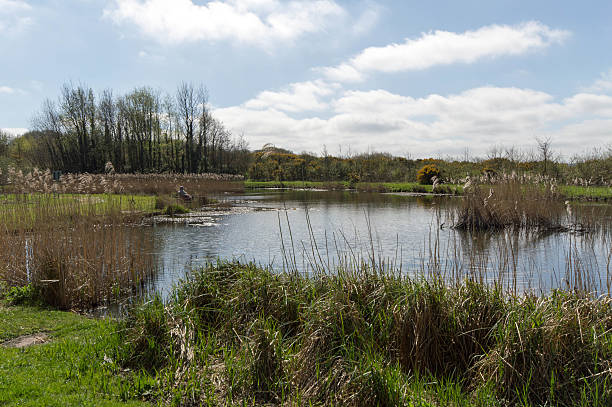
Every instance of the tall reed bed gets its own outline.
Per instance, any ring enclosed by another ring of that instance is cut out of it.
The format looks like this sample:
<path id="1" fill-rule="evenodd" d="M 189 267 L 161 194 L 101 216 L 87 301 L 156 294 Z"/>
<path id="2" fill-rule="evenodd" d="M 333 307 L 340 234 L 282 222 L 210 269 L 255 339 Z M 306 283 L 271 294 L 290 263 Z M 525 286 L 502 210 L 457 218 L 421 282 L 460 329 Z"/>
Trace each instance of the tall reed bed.
<path id="1" fill-rule="evenodd" d="M 154 392 L 159 402 L 170 405 L 309 405 L 386 406 L 445 405 L 513 406 L 517 405 L 606 406 L 612 404 L 612 305 L 609 299 L 556 290 L 547 296 L 513 295 L 500 288 L 468 279 L 451 282 L 437 279 L 409 278 L 402 274 L 367 270 L 335 270 L 306 277 L 293 273 L 277 273 L 252 265 L 220 263 L 197 270 L 191 278 L 180 283 L 166 305 L 157 298 L 133 309 L 118 332 L 123 347 L 113 356 L 121 366 L 149 371 L 158 379 Z"/>
<path id="2" fill-rule="evenodd" d="M 120 297 L 129 292 L 141 290 L 147 279 L 155 270 L 153 242 L 142 238 L 142 234 L 130 224 L 138 220 L 138 215 L 123 211 L 120 201 L 111 199 L 101 203 L 96 197 L 54 195 L 50 194 L 38 194 L 0 208 L 0 279 L 12 286 L 32 285 L 47 303 L 63 308 L 90 308 Z"/>
<path id="3" fill-rule="evenodd" d="M 156 174 L 116 174 L 111 170 L 105 174 L 64 174 L 60 176 L 59 180 L 55 180 L 52 173 L 48 170 L 40 170 L 36 168 L 29 172 L 9 168 L 5 175 L 0 172 L 0 183 L 5 183 L 8 187 L 9 192 L 20 193 L 52 193 L 89 194 L 110 193 L 158 195 L 169 194 L 175 194 L 181 185 L 194 196 L 205 196 L 210 193 L 229 192 L 239 192 L 243 190 L 243 177 L 238 175 L 205 173 L 201 174 L 176 174 L 172 173 Z"/>

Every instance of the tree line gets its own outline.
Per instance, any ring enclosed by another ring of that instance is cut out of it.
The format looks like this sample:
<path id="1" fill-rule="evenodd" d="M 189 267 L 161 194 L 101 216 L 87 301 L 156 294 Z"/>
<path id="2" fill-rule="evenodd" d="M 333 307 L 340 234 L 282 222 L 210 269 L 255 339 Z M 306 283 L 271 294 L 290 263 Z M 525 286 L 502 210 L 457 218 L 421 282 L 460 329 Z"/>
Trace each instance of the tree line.
<path id="1" fill-rule="evenodd" d="M 269 145 L 252 153 L 246 177 L 255 180 L 308 181 L 388 182 L 416 182 L 419 170 L 426 166 L 434 166 L 447 181 L 456 182 L 467 175 L 473 176 L 517 173 L 549 176 L 567 184 L 608 185 L 612 184 L 612 146 L 605 149 L 596 150 L 586 155 L 572 157 L 568 163 L 554 157 L 550 140 L 538 140 L 537 151 L 533 153 L 523 154 L 514 148 L 504 149 L 498 147 L 492 148 L 485 158 L 441 159 L 412 159 L 408 157 L 399 157 L 386 153 L 370 153 L 341 157 L 333 156 L 324 151 L 321 155 L 306 153 L 296 154 L 288 150 Z"/>
<path id="2" fill-rule="evenodd" d="M 57 101 L 46 100 L 33 121 L 33 130 L 25 135 L 21 148 L 15 148 L 14 156 L 18 159 L 24 159 L 40 167 L 61 170 L 68 172 L 102 173 L 109 161 L 117 172 L 167 172 L 188 173 L 219 172 L 240 174 L 246 172 L 249 152 L 244 138 L 235 136 L 218 120 L 211 114 L 207 91 L 205 86 L 182 82 L 173 95 L 165 94 L 148 87 L 137 88 L 124 95 L 115 95 L 112 90 L 106 90 L 97 95 L 89 86 L 65 84 Z"/>
<path id="3" fill-rule="evenodd" d="M 368 182 L 398 182 L 415 181 L 418 171 L 426 165 L 436 165 L 444 179 L 451 181 L 470 175 L 518 172 L 546 175 L 567 183 L 595 185 L 612 185 L 612 145 L 564 161 L 555 153 L 552 139 L 536 139 L 535 150 L 523 152 L 513 147 L 492 146 L 484 158 L 471 157 L 467 148 L 463 157 L 440 159 L 414 159 L 379 153 L 333 156 L 324 148 L 321 154 L 299 153 L 269 145 L 251 152 L 243 137 L 236 137 L 212 114 L 205 86 L 182 82 L 172 95 L 146 87 L 137 88 L 123 95 L 117 95 L 110 89 L 97 94 L 87 86 L 69 83 L 62 86 L 59 97 L 55 100 L 46 100 L 33 120 L 32 131 L 13 139 L 0 130 L 0 173 L 9 166 L 46 168 L 74 173 L 103 173 L 111 162 L 114 171 L 124 173 L 201 173 L 206 172 L 239 174 L 253 180 L 288 180 Z"/>

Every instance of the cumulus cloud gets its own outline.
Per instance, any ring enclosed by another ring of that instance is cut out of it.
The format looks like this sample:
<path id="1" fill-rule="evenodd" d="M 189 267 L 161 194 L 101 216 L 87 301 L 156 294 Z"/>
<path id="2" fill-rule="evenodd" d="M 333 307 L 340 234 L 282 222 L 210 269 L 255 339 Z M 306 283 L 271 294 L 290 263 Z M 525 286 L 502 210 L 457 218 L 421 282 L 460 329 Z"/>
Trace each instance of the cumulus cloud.
<path id="1" fill-rule="evenodd" d="M 427 69 L 434 66 L 461 63 L 473 63 L 484 58 L 519 55 L 545 48 L 553 44 L 562 42 L 570 35 L 569 31 L 553 29 L 539 22 L 532 21 L 516 25 L 493 25 L 482 27 L 477 30 L 458 33 L 439 30 L 422 34 L 419 38 L 413 39 L 408 38 L 403 43 L 384 46 L 367 48 L 348 61 L 333 67 L 318 68 L 328 78 L 335 81 L 351 82 L 363 80 L 368 72 L 395 72 Z"/>
<path id="2" fill-rule="evenodd" d="M 339 86 L 336 84 L 331 84 L 321 80 L 312 81 L 293 83 L 279 91 L 264 91 L 257 95 L 257 97 L 246 102 L 245 107 L 252 109 L 272 109 L 290 112 L 300 112 L 327 109 L 329 105 L 324 98 L 333 94 Z"/>
<path id="3" fill-rule="evenodd" d="M 0 94 L 10 94 L 15 93 L 15 89 L 12 88 L 7 86 L 0 86 Z"/>
<path id="4" fill-rule="evenodd" d="M 278 41 L 291 41 L 304 34 L 320 31 L 335 17 L 343 16 L 344 10 L 333 0 L 295 0 L 287 2 L 276 0 L 217 0 L 199 4 L 191 0 L 115 0 L 113 5 L 105 10 L 104 15 L 118 24 L 127 23 L 132 24 L 139 28 L 142 32 L 160 42 L 178 43 L 196 41 L 210 41 L 229 40 L 245 43 L 266 46 Z"/>
<path id="5" fill-rule="evenodd" d="M 215 114 L 233 131 L 243 133 L 253 147 L 257 147 L 269 142 L 298 151 L 320 151 L 321 145 L 350 147 L 354 151 L 378 150 L 401 154 L 409 151 L 415 156 L 429 156 L 435 153 L 460 154 L 466 146 L 475 154 L 484 154 L 492 145 L 533 146 L 535 136 L 552 137 L 556 146 L 568 153 L 581 151 L 585 141 L 592 145 L 603 145 L 608 141 L 612 119 L 612 96 L 582 93 L 560 100 L 544 92 L 530 89 L 485 86 L 467 90 L 458 94 L 442 95 L 433 94 L 419 99 L 400 95 L 383 90 L 359 91 L 344 91 L 329 101 L 331 117 L 296 118 L 287 111 L 283 112 L 273 105 L 259 105 L 256 109 L 248 104 L 216 110 Z"/>
<path id="6" fill-rule="evenodd" d="M 612 68 L 609 71 L 601 74 L 600 78 L 595 81 L 592 85 L 583 88 L 583 91 L 588 92 L 608 92 L 612 91 Z"/>
<path id="7" fill-rule="evenodd" d="M 22 31 L 32 24 L 32 18 L 28 15 L 32 8 L 26 1 L 21 0 L 0 0 L 0 34 L 14 34 Z"/>

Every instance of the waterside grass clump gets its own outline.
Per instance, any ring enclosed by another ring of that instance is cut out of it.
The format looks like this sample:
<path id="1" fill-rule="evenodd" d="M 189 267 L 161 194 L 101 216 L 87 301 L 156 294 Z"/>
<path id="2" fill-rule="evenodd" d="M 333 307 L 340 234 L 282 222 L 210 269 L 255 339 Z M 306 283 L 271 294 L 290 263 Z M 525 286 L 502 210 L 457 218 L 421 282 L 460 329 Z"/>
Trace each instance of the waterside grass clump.
<path id="1" fill-rule="evenodd" d="M 280 274 L 252 265 L 222 262 L 196 270 L 191 278 L 180 283 L 166 304 L 158 298 L 134 307 L 118 331 L 118 343 L 124 344 L 114 356 L 120 365 L 156 376 L 155 398 L 164 405 L 340 405 L 361 406 L 468 405 L 561 405 L 606 406 L 612 404 L 612 304 L 607 297 L 595 298 L 583 293 L 555 291 L 546 296 L 514 295 L 497 287 L 468 280 L 446 283 L 436 278 L 411 278 L 391 272 L 380 273 L 372 269 L 318 273 L 309 277 L 290 272 Z"/>
<path id="2" fill-rule="evenodd" d="M 543 184 L 523 183 L 515 179 L 503 179 L 498 182 L 486 185 L 479 185 L 469 180 L 464 187 L 463 205 L 458 209 L 453 225 L 456 229 L 472 231 L 497 231 L 505 229 L 535 231 L 541 233 L 561 231 L 567 231 L 571 228 L 582 229 L 584 225 L 578 224 L 572 213 L 569 202 L 563 203 L 559 195 L 555 183 Z"/>

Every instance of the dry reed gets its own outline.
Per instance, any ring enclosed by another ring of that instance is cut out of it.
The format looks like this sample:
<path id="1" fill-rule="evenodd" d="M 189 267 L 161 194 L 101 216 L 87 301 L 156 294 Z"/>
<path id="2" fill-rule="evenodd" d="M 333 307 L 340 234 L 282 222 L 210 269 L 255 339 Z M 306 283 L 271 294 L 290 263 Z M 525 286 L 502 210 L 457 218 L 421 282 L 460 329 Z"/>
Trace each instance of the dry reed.
<path id="1" fill-rule="evenodd" d="M 141 290 L 147 279 L 156 268 L 152 255 L 154 242 L 144 240 L 140 232 L 128 225 L 137 219 L 134 214 L 121 212 L 119 204 L 111 202 L 101 208 L 99 201 L 88 199 L 66 199 L 60 196 L 41 194 L 32 199 L 10 204 L 10 210 L 0 211 L 0 279 L 13 286 L 33 285 L 47 303 L 62 308 L 90 308 L 118 298 L 126 294 Z"/>
<path id="2" fill-rule="evenodd" d="M 531 230 L 541 232 L 564 231 L 569 229 L 566 207 L 560 201 L 553 184 L 539 184 L 523 183 L 517 180 L 508 179 L 485 187 L 475 184 L 471 179 L 464 185 L 464 200 L 454 223 L 455 228 L 461 230 L 479 231 L 484 230 L 500 230 L 508 228 L 516 230 Z"/>
<path id="3" fill-rule="evenodd" d="M 180 184 L 194 196 L 205 196 L 209 193 L 230 192 L 238 192 L 243 190 L 242 176 L 227 174 L 215 174 L 211 173 L 197 174 L 177 174 L 173 173 L 155 174 L 116 174 L 111 172 L 106 174 L 62 174 L 59 180 L 54 180 L 52 173 L 48 170 L 40 170 L 35 168 L 31 171 L 26 173 L 11 167 L 7 170 L 6 179 L 10 192 L 25 194 L 30 193 L 62 193 L 85 194 L 113 193 L 159 195 L 176 193 Z"/>

